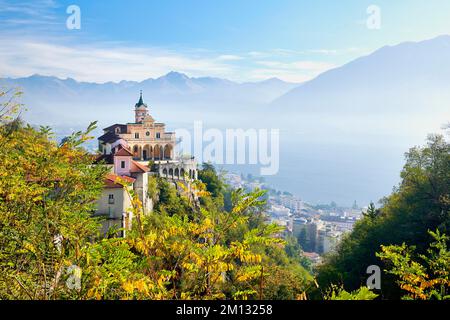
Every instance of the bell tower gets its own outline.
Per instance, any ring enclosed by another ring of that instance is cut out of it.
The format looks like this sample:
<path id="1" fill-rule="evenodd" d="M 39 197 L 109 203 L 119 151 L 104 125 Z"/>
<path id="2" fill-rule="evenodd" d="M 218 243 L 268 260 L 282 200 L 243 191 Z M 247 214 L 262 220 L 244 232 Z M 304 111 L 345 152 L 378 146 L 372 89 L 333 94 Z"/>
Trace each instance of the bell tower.
<path id="1" fill-rule="evenodd" d="M 144 119 L 148 114 L 148 109 L 147 105 L 143 102 L 142 89 L 140 92 L 140 98 L 138 102 L 135 106 L 135 122 L 138 123 L 143 123 Z"/>

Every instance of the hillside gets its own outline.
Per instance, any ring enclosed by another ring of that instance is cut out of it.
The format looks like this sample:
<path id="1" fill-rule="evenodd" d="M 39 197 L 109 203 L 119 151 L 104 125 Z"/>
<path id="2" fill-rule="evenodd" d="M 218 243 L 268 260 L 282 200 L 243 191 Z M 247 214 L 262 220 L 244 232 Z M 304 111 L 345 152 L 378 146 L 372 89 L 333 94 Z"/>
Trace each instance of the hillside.
<path id="1" fill-rule="evenodd" d="M 405 113 L 433 113 L 449 115 L 450 95 L 450 36 L 441 36 L 433 39 L 415 43 L 411 41 L 394 46 L 387 46 L 380 49 L 367 56 L 359 58 L 338 68 L 325 72 L 314 79 L 292 90 L 273 101 L 270 106 L 279 111 L 293 113 L 362 114 L 377 114 L 381 113 L 385 116 L 394 114 L 401 115 Z"/>
<path id="2" fill-rule="evenodd" d="M 129 112 L 138 96 L 140 90 L 144 91 L 144 97 L 151 107 L 156 105 L 159 110 L 170 109 L 168 113 L 184 111 L 199 111 L 215 112 L 224 108 L 228 109 L 233 108 L 241 109 L 242 104 L 249 107 L 268 103 L 277 97 L 293 88 L 296 84 L 284 82 L 278 79 L 272 79 L 260 82 L 237 83 L 225 79 L 208 77 L 193 78 L 181 73 L 171 72 L 157 79 L 150 78 L 140 82 L 133 81 L 109 82 L 101 84 L 97 83 L 79 82 L 71 78 L 61 79 L 54 77 L 35 75 L 29 77 L 14 79 L 8 78 L 0 80 L 0 84 L 21 88 L 24 92 L 23 100 L 28 109 L 25 115 L 26 119 L 34 123 L 63 124 L 84 123 L 94 119 L 106 120 L 105 115 L 112 121 L 128 116 Z"/>

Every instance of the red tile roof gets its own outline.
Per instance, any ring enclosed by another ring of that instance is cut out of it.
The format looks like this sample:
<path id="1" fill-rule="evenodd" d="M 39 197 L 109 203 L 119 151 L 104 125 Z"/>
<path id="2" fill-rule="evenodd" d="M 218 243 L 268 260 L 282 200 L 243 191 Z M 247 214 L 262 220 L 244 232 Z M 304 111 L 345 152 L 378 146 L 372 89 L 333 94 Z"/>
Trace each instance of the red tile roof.
<path id="1" fill-rule="evenodd" d="M 146 166 L 141 164 L 135 161 L 132 161 L 131 164 L 131 172 L 148 172 L 151 170 Z"/>
<path id="2" fill-rule="evenodd" d="M 105 182 L 105 187 L 110 188 L 122 188 L 123 186 L 119 183 L 117 182 L 119 178 L 120 179 L 124 180 L 126 182 L 130 183 L 134 183 L 135 181 L 135 179 L 127 176 L 120 176 L 113 174 L 107 174 L 105 177 L 104 184 Z"/>
<path id="3" fill-rule="evenodd" d="M 116 156 L 133 156 L 133 153 L 129 150 L 123 147 L 122 147 L 119 151 L 114 154 Z"/>

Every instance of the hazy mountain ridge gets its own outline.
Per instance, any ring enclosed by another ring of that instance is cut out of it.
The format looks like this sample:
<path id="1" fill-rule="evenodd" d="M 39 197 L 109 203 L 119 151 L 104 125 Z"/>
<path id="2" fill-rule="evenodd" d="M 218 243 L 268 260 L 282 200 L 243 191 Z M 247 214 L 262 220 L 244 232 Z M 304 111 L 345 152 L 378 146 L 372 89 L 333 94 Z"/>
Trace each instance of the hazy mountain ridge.
<path id="1" fill-rule="evenodd" d="M 325 72 L 314 79 L 302 84 L 288 83 L 275 78 L 259 82 L 238 83 L 226 79 L 210 77 L 190 77 L 182 73 L 172 72 L 158 78 L 150 78 L 143 81 L 127 81 L 100 83 L 79 82 L 71 78 L 61 79 L 54 77 L 36 75 L 24 78 L 12 79 L 0 79 L 0 83 L 19 87 L 24 90 L 24 102 L 28 109 L 25 118 L 34 123 L 60 124 L 77 122 L 85 123 L 92 119 L 117 122 L 124 118 L 130 119 L 131 112 L 140 90 L 143 90 L 145 102 L 157 112 L 156 116 L 166 121 L 182 118 L 186 120 L 211 118 L 222 113 L 240 115 L 246 111 L 250 112 L 255 120 L 267 111 L 292 118 L 292 114 L 299 116 L 308 114 L 333 116 L 334 115 L 376 115 L 424 113 L 435 112 L 439 114 L 448 114 L 450 102 L 450 36 L 441 36 L 433 39 L 419 42 L 407 42 L 392 46 L 386 46 L 366 56 L 358 58 L 340 67 Z"/>
<path id="2" fill-rule="evenodd" d="M 350 113 L 394 113 L 435 111 L 440 112 L 450 109 L 450 36 L 441 36 L 433 39 L 419 42 L 407 42 L 394 46 L 387 46 L 380 49 L 367 56 L 361 57 L 343 66 L 326 72 L 274 100 L 270 105 L 274 108 L 288 112 L 325 113 L 333 112 Z"/>
<path id="3" fill-rule="evenodd" d="M 85 128 L 90 121 L 99 120 L 99 129 L 118 122 L 134 121 L 133 109 L 141 89 L 154 118 L 167 124 L 169 130 L 192 129 L 193 120 L 202 120 L 205 128 L 280 128 L 280 170 L 278 174 L 268 178 L 268 182 L 278 189 L 290 191 L 312 201 L 327 199 L 350 204 L 356 199 L 362 203 L 381 198 L 398 182 L 397 175 L 403 164 L 403 154 L 410 146 L 422 144 L 426 134 L 439 132 L 441 126 L 450 120 L 450 36 L 444 36 L 430 40 L 382 48 L 369 55 L 322 74 L 310 81 L 302 84 L 291 84 L 275 79 L 254 83 L 237 83 L 224 79 L 208 77 L 194 78 L 174 72 L 159 78 L 140 81 L 124 81 L 99 84 L 52 77 L 34 76 L 25 78 L 0 80 L 0 87 L 6 83 L 21 87 L 24 91 L 23 102 L 29 110 L 22 115 L 30 123 L 52 125 L 61 136 L 69 134 L 73 128 Z M 226 169 L 257 174 L 259 166 L 238 166 Z"/>
<path id="4" fill-rule="evenodd" d="M 24 91 L 23 100 L 28 109 L 25 116 L 30 121 L 36 123 L 42 122 L 59 124 L 67 121 L 67 112 L 71 113 L 70 117 L 81 121 L 100 117 L 99 113 L 103 114 L 107 112 L 111 113 L 112 109 L 120 115 L 124 114 L 124 110 L 129 113 L 137 100 L 140 90 L 143 90 L 145 102 L 152 106 L 163 108 L 170 106 L 173 112 L 190 109 L 214 112 L 220 109 L 235 107 L 242 110 L 242 108 L 265 104 L 298 85 L 277 79 L 271 79 L 259 82 L 238 83 L 225 79 L 209 77 L 194 78 L 178 72 L 171 72 L 156 79 L 150 78 L 143 81 L 127 81 L 100 83 L 79 82 L 71 78 L 61 79 L 56 77 L 36 75 L 28 77 L 14 79 L 10 78 L 0 79 L 0 83 L 7 86 L 17 87 Z M 73 108 L 77 108 L 77 114 L 72 113 Z"/>

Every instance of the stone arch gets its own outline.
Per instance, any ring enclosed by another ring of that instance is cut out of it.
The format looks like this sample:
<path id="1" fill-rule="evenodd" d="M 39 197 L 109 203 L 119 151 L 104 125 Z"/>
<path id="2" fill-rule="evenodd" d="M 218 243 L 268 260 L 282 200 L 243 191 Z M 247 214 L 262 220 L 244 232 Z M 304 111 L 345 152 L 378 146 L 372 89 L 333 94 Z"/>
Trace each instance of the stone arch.
<path id="1" fill-rule="evenodd" d="M 177 167 L 174 172 L 174 174 L 176 178 L 180 178 L 179 170 Z"/>
<path id="2" fill-rule="evenodd" d="M 167 177 L 167 173 L 168 173 L 166 168 L 164 168 L 163 171 L 163 176 L 166 177 Z"/>
<path id="3" fill-rule="evenodd" d="M 153 146 L 150 145 L 149 148 L 149 159 L 152 159 L 153 161 L 154 157 L 154 153 Z"/>
<path id="4" fill-rule="evenodd" d="M 133 154 L 133 158 L 139 158 L 139 147 L 138 145 L 134 145 L 132 150 Z"/>
<path id="5" fill-rule="evenodd" d="M 169 177 L 172 178 L 173 178 L 173 170 L 171 167 L 169 170 Z"/>
<path id="6" fill-rule="evenodd" d="M 189 169 L 189 178 L 192 179 L 192 169 Z"/>
<path id="7" fill-rule="evenodd" d="M 172 157 L 172 152 L 173 148 L 172 145 L 168 144 L 164 146 L 164 159 L 171 159 Z"/>
<path id="8" fill-rule="evenodd" d="M 143 150 L 143 152 L 142 156 L 143 160 L 146 160 L 151 159 L 150 150 L 150 146 L 148 145 L 144 145 Z"/>
<path id="9" fill-rule="evenodd" d="M 185 178 L 185 172 L 184 168 L 181 168 L 180 173 L 180 178 L 184 180 Z"/>
<path id="10" fill-rule="evenodd" d="M 161 155 L 162 156 L 161 148 L 163 148 L 159 145 L 155 145 L 154 148 L 153 152 L 154 154 L 154 159 L 156 160 L 160 160 L 162 159 Z"/>

